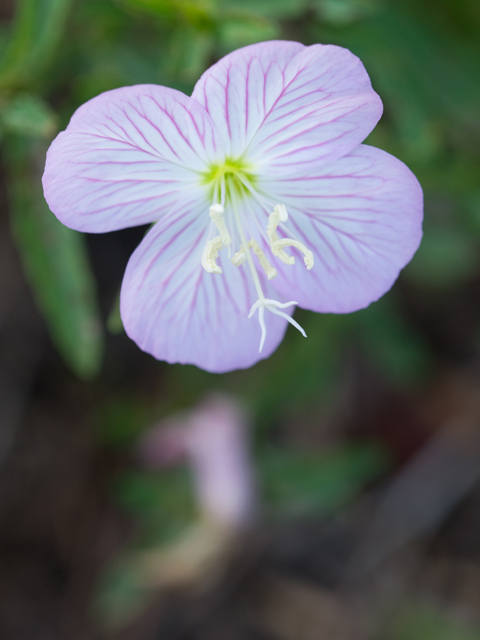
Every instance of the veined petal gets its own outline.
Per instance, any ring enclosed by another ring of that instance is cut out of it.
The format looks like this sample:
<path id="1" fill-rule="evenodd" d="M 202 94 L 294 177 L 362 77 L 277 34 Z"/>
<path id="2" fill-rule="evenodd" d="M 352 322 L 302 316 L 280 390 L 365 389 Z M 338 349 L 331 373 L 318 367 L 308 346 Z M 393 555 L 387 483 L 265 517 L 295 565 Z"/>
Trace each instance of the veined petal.
<path id="1" fill-rule="evenodd" d="M 164 217 L 150 230 L 129 261 L 123 282 L 121 296 L 121 315 L 127 334 L 145 351 L 160 359 L 172 363 L 193 364 L 212 372 L 218 373 L 248 367 L 271 354 L 282 340 L 287 324 L 285 320 L 270 313 L 267 318 L 267 337 L 262 354 L 258 353 L 261 331 L 256 318 L 248 319 L 249 310 L 257 298 L 251 277 L 245 266 L 238 268 L 231 264 L 224 249 L 218 261 L 224 272 L 220 275 L 208 273 L 201 267 L 201 255 L 208 237 L 208 224 L 206 220 L 209 202 L 204 201 L 202 216 L 197 208 L 186 208 Z M 273 291 L 265 284 L 266 296 Z"/>
<path id="2" fill-rule="evenodd" d="M 365 145 L 361 145 L 351 153 L 309 176 L 273 181 L 264 180 L 261 184 L 262 191 L 268 194 L 269 199 L 286 205 L 289 213 L 287 228 L 314 253 L 315 263 L 312 271 L 307 271 L 299 255 L 294 266 L 275 263 L 280 275 L 271 284 L 287 298 L 294 295 L 300 306 L 319 312 L 347 313 L 366 307 L 389 290 L 397 278 L 400 270 L 409 262 L 418 247 L 422 236 L 423 200 L 422 190 L 415 176 L 401 161 L 381 150 Z"/>
<path id="3" fill-rule="evenodd" d="M 243 156 L 260 166 L 263 174 L 273 175 L 306 173 L 324 163 L 329 163 L 348 153 L 361 143 L 378 122 L 382 112 L 382 102 L 373 89 L 362 62 L 349 51 L 338 46 L 317 44 L 307 47 L 295 42 L 272 41 L 249 46 L 227 55 L 205 72 L 196 85 L 192 96 L 208 110 L 220 131 L 223 143 L 232 157 Z"/>
<path id="4" fill-rule="evenodd" d="M 66 130 L 58 135 L 49 149 L 43 179 L 45 197 L 51 209 L 64 224 L 80 231 L 101 232 L 153 222 L 171 209 L 180 206 L 186 194 L 190 198 L 193 191 L 200 190 L 199 172 L 205 171 L 209 162 L 223 158 L 215 124 L 202 106 L 179 91 L 155 85 L 138 85 L 106 92 L 86 103 L 75 112 Z"/>

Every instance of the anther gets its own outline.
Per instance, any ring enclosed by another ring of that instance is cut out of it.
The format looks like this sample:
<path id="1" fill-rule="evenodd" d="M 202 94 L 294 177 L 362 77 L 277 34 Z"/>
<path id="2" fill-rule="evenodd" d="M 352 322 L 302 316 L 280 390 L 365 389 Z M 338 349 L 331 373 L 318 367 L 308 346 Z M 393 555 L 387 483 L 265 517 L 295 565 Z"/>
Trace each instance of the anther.
<path id="1" fill-rule="evenodd" d="M 243 264 L 244 264 L 247 259 L 247 256 L 242 244 L 240 250 L 235 253 L 231 259 L 230 259 L 233 265 L 239 267 Z"/>
<path id="2" fill-rule="evenodd" d="M 267 232 L 272 252 L 276 256 L 284 263 L 290 265 L 295 264 L 295 257 L 288 254 L 284 251 L 284 247 L 293 247 L 304 253 L 304 263 L 308 271 L 314 267 L 314 257 L 312 252 L 302 243 L 296 240 L 288 238 L 280 239 L 277 233 L 277 228 L 280 223 L 288 221 L 288 213 L 285 205 L 279 204 L 274 207 L 274 212 L 270 214 L 267 226 Z"/>
<path id="3" fill-rule="evenodd" d="M 210 206 L 209 210 L 211 218 L 218 230 L 220 234 L 221 240 L 223 245 L 226 246 L 230 245 L 232 241 L 231 237 L 226 225 L 223 215 L 225 211 L 224 207 L 220 204 L 217 203 Z"/>
<path id="4" fill-rule="evenodd" d="M 249 246 L 257 257 L 261 266 L 265 272 L 268 280 L 277 277 L 277 271 L 268 261 L 264 253 L 258 244 L 254 239 L 250 239 Z"/>
<path id="5" fill-rule="evenodd" d="M 232 240 L 223 217 L 225 210 L 221 204 L 216 203 L 209 207 L 210 216 L 220 234 L 211 240 L 207 241 L 206 245 L 202 254 L 201 263 L 203 267 L 207 272 L 212 273 L 222 274 L 223 270 L 216 262 L 220 249 L 224 246 L 229 246 Z"/>
<path id="6" fill-rule="evenodd" d="M 277 271 L 268 261 L 264 253 L 255 239 L 251 239 L 248 243 L 248 248 L 251 248 L 253 252 L 257 257 L 261 266 L 266 274 L 268 280 L 275 278 L 277 275 Z M 235 253 L 231 260 L 234 266 L 240 266 L 247 260 L 246 252 L 242 244 L 240 250 Z"/>
<path id="7" fill-rule="evenodd" d="M 213 240 L 207 241 L 206 245 L 202 254 L 201 263 L 203 267 L 207 272 L 212 273 L 222 274 L 223 272 L 220 266 L 216 264 L 216 260 L 219 255 L 219 250 L 222 248 L 223 244 L 221 236 L 216 236 Z"/>

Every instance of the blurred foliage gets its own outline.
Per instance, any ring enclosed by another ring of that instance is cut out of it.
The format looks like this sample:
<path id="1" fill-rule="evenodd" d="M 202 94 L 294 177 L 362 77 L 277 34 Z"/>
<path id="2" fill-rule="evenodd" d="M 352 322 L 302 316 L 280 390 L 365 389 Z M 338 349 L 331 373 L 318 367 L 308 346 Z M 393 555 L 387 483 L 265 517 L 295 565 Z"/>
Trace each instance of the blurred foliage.
<path id="1" fill-rule="evenodd" d="M 118 631 L 121 627 L 130 623 L 155 599 L 155 591 L 141 585 L 140 574 L 137 564 L 127 557 L 122 557 L 105 572 L 100 583 L 97 588 L 93 612 L 98 627 L 110 631 Z"/>
<path id="2" fill-rule="evenodd" d="M 49 138 L 56 132 L 57 124 L 56 116 L 46 103 L 37 96 L 32 94 L 19 92 L 15 94 L 9 99 L 0 104 L 0 113 L 1 133 L 10 133 L 24 135 L 39 138 Z"/>
<path id="3" fill-rule="evenodd" d="M 336 402 L 339 384 L 354 361 L 361 357 L 383 382 L 395 390 L 415 389 L 429 381 L 437 357 L 419 316 L 426 311 L 448 308 L 452 296 L 479 283 L 480 205 L 480 3 L 476 0 L 76 0 L 17 0 L 14 16 L 0 24 L 0 133 L 4 166 L 8 181 L 12 229 L 26 273 L 54 341 L 67 364 L 79 376 L 87 377 L 99 372 L 104 346 L 94 281 L 83 236 L 64 228 L 49 212 L 41 196 L 40 177 L 45 149 L 57 130 L 64 128 L 76 107 L 99 93 L 120 86 L 142 83 L 165 84 L 190 94 L 198 77 L 214 60 L 239 47 L 271 38 L 338 44 L 349 48 L 362 59 L 385 106 L 384 117 L 366 142 L 387 150 L 408 163 L 425 189 L 425 240 L 393 290 L 367 309 L 348 316 L 318 315 L 298 310 L 296 316 L 308 332 L 308 341 L 289 328 L 285 341 L 272 357 L 249 370 L 217 377 L 192 367 L 158 365 L 162 388 L 157 397 L 122 393 L 97 406 L 92 422 L 97 439 L 107 448 L 129 449 L 148 422 L 194 403 L 213 387 L 242 397 L 257 423 L 255 453 L 264 501 L 271 513 L 315 512 L 329 514 L 338 509 L 383 470 L 386 459 L 374 448 L 334 448 L 320 455 L 315 449 L 308 455 L 281 446 L 271 449 L 271 428 L 287 423 L 299 410 L 318 413 Z M 130 472 L 120 476 L 114 491 L 121 506 L 140 518 L 143 544 L 174 536 L 195 514 L 188 474 L 179 471 L 160 473 Z M 397 638 L 450 637 L 428 615 L 397 634 Z M 107 323 L 110 330 L 118 334 L 121 325 L 115 305 Z M 473 354 L 480 349 L 480 326 L 467 345 Z"/>
<path id="4" fill-rule="evenodd" d="M 303 517 L 315 515 L 330 517 L 355 498 L 366 485 L 379 477 L 387 469 L 388 463 L 386 453 L 370 443 L 359 446 L 341 447 L 320 453 L 293 452 L 278 448 L 264 449 L 255 456 L 255 466 L 258 471 L 258 489 L 268 518 Z M 126 511 L 134 515 L 141 524 L 137 543 L 146 546 L 162 544 L 174 538 L 185 527 L 192 524 L 197 513 L 193 497 L 191 480 L 186 469 L 176 468 L 157 471 L 128 471 L 118 476 L 114 489 L 117 503 Z"/>
<path id="5" fill-rule="evenodd" d="M 140 524 L 140 530 L 138 544 L 147 547 L 166 543 L 175 538 L 188 526 L 192 523 L 197 514 L 192 491 L 192 484 L 187 469 L 179 468 L 164 470 L 161 474 L 143 471 L 130 471 L 118 476 L 113 492 L 117 502 L 124 510 L 136 517 Z"/>
<path id="6" fill-rule="evenodd" d="M 353 500 L 364 486 L 378 477 L 387 468 L 387 460 L 384 452 L 373 446 L 343 447 L 337 450 L 310 454 L 288 451 L 281 449 L 265 451 L 258 461 L 261 492 L 269 512 L 286 517 L 304 517 L 314 515 L 326 517 L 334 515 L 342 507 Z"/>
<path id="7" fill-rule="evenodd" d="M 47 72 L 60 42 L 71 6 L 70 0 L 25 0 L 16 4 L 16 13 L 5 41 L 0 66 L 0 134 L 4 139 L 3 149 L 9 188 L 12 231 L 18 246 L 19 252 L 39 306 L 49 327 L 51 336 L 65 361 L 80 378 L 89 378 L 97 374 L 100 367 L 103 349 L 102 330 L 96 303 L 94 279 L 89 264 L 84 237 L 66 228 L 53 217 L 44 200 L 40 181 L 47 144 L 56 132 L 58 124 L 57 115 L 44 99 L 42 88 L 42 78 Z"/>
<path id="8" fill-rule="evenodd" d="M 123 393 L 119 396 L 107 397 L 104 401 L 96 403 L 95 412 L 91 417 L 90 422 L 95 440 L 102 445 L 112 450 L 129 450 L 134 446 L 137 439 L 147 425 L 151 424 L 155 419 L 158 410 L 149 398 L 144 395 Z"/>
<path id="9" fill-rule="evenodd" d="M 8 93 L 20 89 L 32 86 L 39 87 L 43 75 L 47 70 L 52 58 L 57 51 L 58 44 L 64 33 L 65 23 L 72 4 L 71 0 L 22 0 L 16 3 L 16 12 L 4 50 L 0 64 L 0 90 Z"/>
<path id="10" fill-rule="evenodd" d="M 90 378 L 97 373 L 101 364 L 102 348 L 102 331 L 94 295 L 94 281 L 89 268 L 84 239 L 81 235 L 65 227 L 52 215 L 42 196 L 39 166 L 43 159 L 46 148 L 44 143 L 29 144 L 25 139 L 11 137 L 4 146 L 5 156 L 8 161 L 8 184 L 11 201 L 11 226 L 27 275 L 34 289 L 37 301 L 49 326 L 52 337 L 68 365 L 80 378 Z"/>
<path id="11" fill-rule="evenodd" d="M 480 640 L 480 631 L 467 623 L 461 616 L 455 616 L 430 603 L 415 602 L 417 603 L 407 603 L 395 617 L 391 626 L 391 630 L 387 635 L 388 640 L 430 640 Z"/>
<path id="12" fill-rule="evenodd" d="M 188 540 L 195 541 L 202 519 L 194 500 L 192 482 L 186 469 L 175 468 L 158 471 L 128 471 L 118 476 L 114 489 L 117 503 L 135 518 L 138 526 L 136 537 L 106 571 L 98 588 L 96 607 L 97 614 L 104 624 L 119 626 L 131 619 L 154 598 L 156 592 L 139 581 L 138 551 L 146 551 L 161 554 Z M 373 445 L 364 445 L 315 454 L 295 453 L 277 448 L 262 451 L 255 460 L 258 471 L 258 489 L 267 519 L 298 518 L 313 516 L 332 517 L 353 500 L 367 484 L 377 478 L 386 469 L 386 455 Z"/>

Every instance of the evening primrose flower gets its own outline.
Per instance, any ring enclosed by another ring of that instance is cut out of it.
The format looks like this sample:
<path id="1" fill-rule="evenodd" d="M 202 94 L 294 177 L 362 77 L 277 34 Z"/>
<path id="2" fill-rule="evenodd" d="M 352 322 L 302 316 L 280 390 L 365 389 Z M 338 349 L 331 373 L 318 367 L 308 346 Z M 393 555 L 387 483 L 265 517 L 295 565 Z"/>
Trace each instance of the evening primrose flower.
<path id="1" fill-rule="evenodd" d="M 282 339 L 288 323 L 305 332 L 291 316 L 295 305 L 318 312 L 344 313 L 359 310 L 386 293 L 416 250 L 421 239 L 422 191 L 415 177 L 403 163 L 381 150 L 361 144 L 381 117 L 382 105 L 360 60 L 346 49 L 330 45 L 304 46 L 297 42 L 273 41 L 248 46 L 224 57 L 203 74 L 190 97 L 174 89 L 153 85 L 138 85 L 105 92 L 80 107 L 49 149 L 43 183 L 49 207 L 65 225 L 78 230 L 95 233 L 154 223 L 128 262 L 121 293 L 121 315 L 127 333 L 142 349 L 167 362 L 191 363 L 215 373 L 248 367 L 271 354 Z"/>

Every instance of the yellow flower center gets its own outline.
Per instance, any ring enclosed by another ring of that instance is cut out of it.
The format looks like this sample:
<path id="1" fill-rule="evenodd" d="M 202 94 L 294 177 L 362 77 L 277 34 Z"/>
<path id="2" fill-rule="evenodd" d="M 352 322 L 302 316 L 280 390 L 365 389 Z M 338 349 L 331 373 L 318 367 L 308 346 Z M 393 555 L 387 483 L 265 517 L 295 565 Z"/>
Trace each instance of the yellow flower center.
<path id="1" fill-rule="evenodd" d="M 249 194 L 249 186 L 255 189 L 257 182 L 257 178 L 253 171 L 253 167 L 242 159 L 231 159 L 227 158 L 223 164 L 212 164 L 202 177 L 202 182 L 209 186 L 212 201 L 217 202 L 222 198 L 224 199 L 224 204 L 231 204 L 236 197 L 237 200 L 244 197 Z"/>

